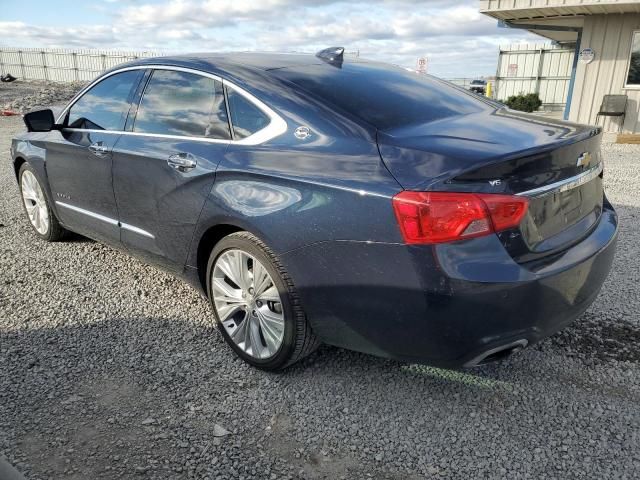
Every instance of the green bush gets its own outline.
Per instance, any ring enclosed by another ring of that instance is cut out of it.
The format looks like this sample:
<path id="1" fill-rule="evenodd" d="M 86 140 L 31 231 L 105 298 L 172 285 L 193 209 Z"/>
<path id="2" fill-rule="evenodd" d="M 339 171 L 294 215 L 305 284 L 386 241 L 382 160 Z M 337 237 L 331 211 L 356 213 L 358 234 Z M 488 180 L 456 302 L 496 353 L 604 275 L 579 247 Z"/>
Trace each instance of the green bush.
<path id="1" fill-rule="evenodd" d="M 537 93 L 532 93 L 530 94 L 522 94 L 515 96 L 511 96 L 507 99 L 505 103 L 508 107 L 512 109 L 531 113 L 538 110 L 542 104 L 542 102 Z"/>

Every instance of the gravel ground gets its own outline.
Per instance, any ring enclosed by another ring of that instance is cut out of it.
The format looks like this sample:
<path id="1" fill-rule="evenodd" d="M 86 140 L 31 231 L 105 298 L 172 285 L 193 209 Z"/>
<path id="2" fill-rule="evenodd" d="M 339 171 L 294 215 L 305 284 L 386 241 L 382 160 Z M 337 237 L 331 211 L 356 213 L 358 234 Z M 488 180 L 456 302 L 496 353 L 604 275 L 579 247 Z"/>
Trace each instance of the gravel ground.
<path id="1" fill-rule="evenodd" d="M 39 106 L 56 106 L 66 104 L 85 84 L 85 82 L 80 82 L 62 83 L 39 81 L 29 81 L 18 80 L 8 83 L 0 83 L 0 111 L 4 110 L 8 110 L 20 113 L 24 113 Z"/>
<path id="2" fill-rule="evenodd" d="M 34 237 L 22 212 L 8 154 L 9 138 L 22 128 L 19 117 L 0 118 L 0 452 L 30 479 L 145 478 L 277 479 L 562 478 L 640 478 L 640 261 L 640 154 L 638 146 L 606 146 L 608 192 L 621 217 L 619 249 L 612 273 L 597 303 L 577 322 L 562 333 L 501 363 L 463 372 L 409 365 L 327 347 L 279 375 L 256 371 L 235 358 L 213 326 L 209 305 L 185 284 L 114 249 L 81 238 L 65 243 L 47 244 Z"/>

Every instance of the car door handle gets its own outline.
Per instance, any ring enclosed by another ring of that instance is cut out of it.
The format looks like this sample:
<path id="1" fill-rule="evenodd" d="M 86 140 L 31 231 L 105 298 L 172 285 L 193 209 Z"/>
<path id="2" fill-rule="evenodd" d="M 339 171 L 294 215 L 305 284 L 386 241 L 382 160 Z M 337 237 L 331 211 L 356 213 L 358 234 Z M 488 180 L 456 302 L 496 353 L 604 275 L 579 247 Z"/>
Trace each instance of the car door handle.
<path id="1" fill-rule="evenodd" d="M 186 153 L 178 153 L 170 156 L 167 161 L 168 165 L 172 168 L 182 173 L 188 172 L 193 169 L 197 166 L 197 162 L 193 156 L 193 155 Z"/>
<path id="2" fill-rule="evenodd" d="M 87 148 L 91 151 L 91 152 L 97 156 L 102 156 L 106 155 L 109 151 L 108 147 L 103 144 L 103 142 L 97 142 L 92 144 Z"/>

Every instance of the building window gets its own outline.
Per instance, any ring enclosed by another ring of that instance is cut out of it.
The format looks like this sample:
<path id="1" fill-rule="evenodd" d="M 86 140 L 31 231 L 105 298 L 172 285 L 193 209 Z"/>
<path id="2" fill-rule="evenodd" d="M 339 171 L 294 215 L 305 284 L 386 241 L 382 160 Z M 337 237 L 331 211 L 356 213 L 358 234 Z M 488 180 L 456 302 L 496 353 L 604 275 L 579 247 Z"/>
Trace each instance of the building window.
<path id="1" fill-rule="evenodd" d="M 625 86 L 632 87 L 640 87 L 640 31 L 634 31 L 633 33 L 631 47 L 629 62 L 629 66 Z"/>

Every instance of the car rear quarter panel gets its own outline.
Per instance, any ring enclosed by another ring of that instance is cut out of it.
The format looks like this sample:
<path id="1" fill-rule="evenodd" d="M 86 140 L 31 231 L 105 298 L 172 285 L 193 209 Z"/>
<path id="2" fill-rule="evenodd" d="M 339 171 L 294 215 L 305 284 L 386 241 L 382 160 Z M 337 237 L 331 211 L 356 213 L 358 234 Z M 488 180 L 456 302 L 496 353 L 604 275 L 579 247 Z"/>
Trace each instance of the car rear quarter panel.
<path id="1" fill-rule="evenodd" d="M 283 253 L 312 243 L 340 240 L 356 240 L 378 242 L 400 242 L 401 238 L 393 212 L 391 199 L 401 188 L 380 162 L 376 146 L 363 141 L 345 140 L 342 145 L 322 146 L 309 145 L 313 142 L 321 143 L 326 140 L 317 138 L 304 145 L 283 147 L 266 145 L 256 147 L 231 145 L 218 168 L 211 194 L 205 204 L 195 238 L 201 238 L 209 227 L 219 224 L 232 224 L 260 236 L 277 253 Z M 196 266 L 195 248 L 191 248 L 189 265 Z"/>
<path id="2" fill-rule="evenodd" d="M 381 161 L 374 131 L 331 109 L 287 84 L 264 80 L 264 86 L 258 91 L 256 85 L 263 79 L 260 73 L 250 71 L 242 78 L 230 78 L 233 82 L 244 88 L 274 109 L 287 121 L 287 132 L 263 144 L 255 146 L 231 144 L 217 168 L 215 182 L 203 210 L 186 265 L 197 267 L 197 246 L 206 231 L 216 225 L 231 224 L 260 236 L 276 253 L 283 253 L 316 242 L 343 240 L 355 240 L 379 242 L 402 242 L 390 199 L 402 189 Z M 300 140 L 293 134 L 299 126 L 309 127 L 311 135 Z"/>

